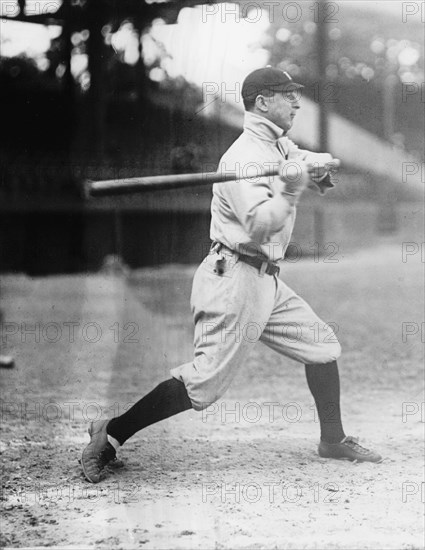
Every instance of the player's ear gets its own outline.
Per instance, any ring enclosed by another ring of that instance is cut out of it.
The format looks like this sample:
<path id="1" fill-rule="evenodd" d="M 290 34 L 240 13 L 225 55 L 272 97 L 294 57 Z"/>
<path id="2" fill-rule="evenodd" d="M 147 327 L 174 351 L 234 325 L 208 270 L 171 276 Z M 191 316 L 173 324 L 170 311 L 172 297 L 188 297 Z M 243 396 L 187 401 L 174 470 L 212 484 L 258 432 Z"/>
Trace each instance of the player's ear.
<path id="1" fill-rule="evenodd" d="M 269 98 L 265 97 L 265 96 L 261 94 L 256 97 L 255 104 L 257 108 L 258 109 L 263 112 L 268 112 L 269 108 Z"/>

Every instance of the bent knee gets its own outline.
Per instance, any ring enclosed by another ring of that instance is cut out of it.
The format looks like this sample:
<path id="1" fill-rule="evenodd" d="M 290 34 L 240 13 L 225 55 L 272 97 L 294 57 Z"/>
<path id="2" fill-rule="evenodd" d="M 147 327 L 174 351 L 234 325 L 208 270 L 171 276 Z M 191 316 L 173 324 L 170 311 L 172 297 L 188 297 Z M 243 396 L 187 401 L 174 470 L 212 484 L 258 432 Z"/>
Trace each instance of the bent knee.
<path id="1" fill-rule="evenodd" d="M 335 361 L 339 358 L 342 352 L 341 346 L 338 341 L 327 346 L 326 350 L 324 350 L 323 357 L 321 362 L 326 363 L 330 362 Z"/>
<path id="2" fill-rule="evenodd" d="M 314 354 L 306 363 L 322 364 L 326 364 L 335 361 L 341 356 L 342 350 L 339 342 L 333 342 L 325 345 L 316 350 Z"/>
<path id="3" fill-rule="evenodd" d="M 193 409 L 197 411 L 205 411 L 214 414 L 215 411 L 219 409 L 216 401 L 222 396 L 216 393 L 218 392 L 208 391 L 204 391 L 200 392 L 195 391 L 191 392 L 188 392 L 192 403 Z"/>

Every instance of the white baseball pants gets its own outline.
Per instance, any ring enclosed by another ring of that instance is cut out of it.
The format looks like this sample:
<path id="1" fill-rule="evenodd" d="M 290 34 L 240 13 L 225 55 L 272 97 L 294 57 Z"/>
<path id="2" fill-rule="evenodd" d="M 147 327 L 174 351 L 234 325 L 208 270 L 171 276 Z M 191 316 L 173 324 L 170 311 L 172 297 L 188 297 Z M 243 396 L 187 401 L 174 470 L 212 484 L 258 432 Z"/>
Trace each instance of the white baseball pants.
<path id="1" fill-rule="evenodd" d="M 281 354 L 305 364 L 326 364 L 337 359 L 341 352 L 340 344 L 331 328 L 317 316 L 308 304 L 276 276 L 261 275 L 258 269 L 239 260 L 237 254 L 223 249 L 222 275 L 217 272 L 216 265 L 219 254 L 214 252 L 207 256 L 196 272 L 193 282 L 191 304 L 195 324 L 194 360 L 171 370 L 171 375 L 184 383 L 195 410 L 202 410 L 220 398 L 228 388 L 238 369 L 242 367 L 248 352 L 259 340 Z"/>

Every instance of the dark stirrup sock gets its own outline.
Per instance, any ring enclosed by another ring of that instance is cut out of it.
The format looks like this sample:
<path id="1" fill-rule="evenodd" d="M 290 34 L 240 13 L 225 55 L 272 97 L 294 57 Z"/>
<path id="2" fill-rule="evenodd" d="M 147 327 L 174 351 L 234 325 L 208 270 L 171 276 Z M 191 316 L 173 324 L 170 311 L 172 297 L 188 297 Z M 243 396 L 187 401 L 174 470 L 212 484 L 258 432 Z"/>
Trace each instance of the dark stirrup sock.
<path id="1" fill-rule="evenodd" d="M 309 388 L 314 398 L 319 417 L 321 432 L 321 440 L 330 443 L 339 443 L 345 436 L 342 425 L 340 405 L 340 387 L 338 367 L 336 361 L 325 364 L 311 364 L 305 365 L 306 376 Z"/>
<path id="2" fill-rule="evenodd" d="M 187 393 L 185 386 L 182 381 L 172 378 L 161 383 L 153 390 L 136 403 L 126 412 L 120 416 L 110 420 L 107 426 L 107 434 L 116 439 L 121 445 L 134 434 L 140 430 L 150 425 L 167 418 L 176 414 L 192 408 L 192 405 Z"/>

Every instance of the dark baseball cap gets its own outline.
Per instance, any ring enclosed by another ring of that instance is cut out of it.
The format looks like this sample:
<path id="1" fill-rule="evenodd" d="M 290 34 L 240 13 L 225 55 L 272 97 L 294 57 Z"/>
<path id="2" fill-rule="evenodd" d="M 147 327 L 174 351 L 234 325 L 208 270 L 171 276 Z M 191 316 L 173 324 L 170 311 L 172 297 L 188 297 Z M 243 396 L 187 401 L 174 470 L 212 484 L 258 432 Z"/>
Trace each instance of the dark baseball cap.
<path id="1" fill-rule="evenodd" d="M 287 72 L 274 68 L 270 66 L 256 70 L 250 73 L 245 79 L 242 86 L 242 97 L 245 99 L 249 98 L 253 99 L 263 91 L 268 90 L 275 92 L 284 91 L 288 92 L 303 88 L 304 86 L 295 82 Z"/>

